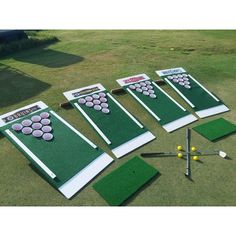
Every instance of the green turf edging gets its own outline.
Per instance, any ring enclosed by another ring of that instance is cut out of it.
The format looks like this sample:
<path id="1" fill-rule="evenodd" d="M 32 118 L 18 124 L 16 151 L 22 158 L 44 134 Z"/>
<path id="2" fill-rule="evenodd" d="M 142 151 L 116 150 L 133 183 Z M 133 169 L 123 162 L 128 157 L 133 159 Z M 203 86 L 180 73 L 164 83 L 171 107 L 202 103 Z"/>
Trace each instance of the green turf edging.
<path id="1" fill-rule="evenodd" d="M 233 133 L 236 132 L 236 125 L 228 121 L 223 118 L 219 118 L 203 124 L 193 127 L 193 131 L 194 130 L 206 138 L 211 141 L 215 141 L 225 136 Z"/>
<path id="2" fill-rule="evenodd" d="M 122 165 L 106 176 L 93 185 L 93 188 L 107 201 L 109 205 L 114 206 L 119 206 L 132 195 L 141 187 L 152 178 L 157 175 L 159 171 L 148 164 L 140 158 L 136 156 Z"/>

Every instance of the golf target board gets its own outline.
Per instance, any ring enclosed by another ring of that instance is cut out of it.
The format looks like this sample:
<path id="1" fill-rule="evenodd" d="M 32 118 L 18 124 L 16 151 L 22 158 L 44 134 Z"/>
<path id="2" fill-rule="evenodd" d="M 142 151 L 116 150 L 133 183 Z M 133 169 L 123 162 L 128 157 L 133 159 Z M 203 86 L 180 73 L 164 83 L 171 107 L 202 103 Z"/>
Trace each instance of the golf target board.
<path id="1" fill-rule="evenodd" d="M 62 193 L 66 198 L 70 198 L 83 187 L 114 160 L 100 149 L 93 143 L 68 123 L 43 102 L 37 102 L 0 116 L 0 130 L 28 159 L 31 163 L 48 182 Z"/>
<path id="2" fill-rule="evenodd" d="M 229 111 L 229 108 L 225 106 L 221 100 L 214 95 L 201 84 L 192 76 L 188 72 L 182 68 L 174 68 L 170 69 L 156 71 L 157 75 L 159 76 L 177 92 L 194 110 L 197 115 L 202 118 Z"/>
<path id="3" fill-rule="evenodd" d="M 197 120 L 197 118 L 191 114 L 153 81 L 145 74 L 136 75 L 116 80 L 119 84 L 153 116 L 167 132 L 171 132 Z"/>
<path id="4" fill-rule="evenodd" d="M 70 102 L 83 116 L 95 130 L 109 146 L 114 155 L 119 158 L 156 138 L 151 132 L 150 132 L 131 114 L 100 84 L 95 84 L 90 86 L 89 86 L 70 91 L 64 93 L 64 95 Z"/>

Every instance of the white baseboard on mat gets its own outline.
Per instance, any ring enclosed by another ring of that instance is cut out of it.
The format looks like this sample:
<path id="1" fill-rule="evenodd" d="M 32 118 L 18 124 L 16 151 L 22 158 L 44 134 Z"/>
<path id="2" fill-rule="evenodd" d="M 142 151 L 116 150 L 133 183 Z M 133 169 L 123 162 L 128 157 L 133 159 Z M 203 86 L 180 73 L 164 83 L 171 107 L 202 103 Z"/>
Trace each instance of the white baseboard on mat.
<path id="1" fill-rule="evenodd" d="M 132 151 L 153 140 L 156 138 L 151 132 L 148 131 L 143 134 L 139 135 L 139 136 L 134 138 L 123 144 L 113 149 L 112 150 L 113 154 L 118 158 L 119 158 Z"/>
<path id="2" fill-rule="evenodd" d="M 171 132 L 178 129 L 191 123 L 197 120 L 197 119 L 194 115 L 190 114 L 186 116 L 185 116 L 174 121 L 166 124 L 163 126 L 162 126 L 167 132 Z"/>
<path id="3" fill-rule="evenodd" d="M 59 190 L 65 197 L 69 199 L 81 189 L 89 182 L 112 162 L 115 161 L 108 154 L 104 153 L 101 155 L 92 162 L 87 166 L 75 175 L 60 187 Z"/>
<path id="4" fill-rule="evenodd" d="M 229 111 L 229 108 L 224 105 L 220 105 L 218 106 L 217 106 L 210 108 L 202 110 L 195 112 L 200 118 L 204 118 L 207 117 L 221 113 L 228 111 Z"/>

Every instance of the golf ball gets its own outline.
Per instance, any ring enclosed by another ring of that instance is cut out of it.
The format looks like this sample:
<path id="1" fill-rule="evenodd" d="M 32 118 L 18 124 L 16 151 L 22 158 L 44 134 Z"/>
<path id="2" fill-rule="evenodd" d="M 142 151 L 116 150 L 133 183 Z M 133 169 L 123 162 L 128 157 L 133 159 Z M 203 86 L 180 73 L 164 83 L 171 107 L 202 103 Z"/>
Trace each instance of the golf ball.
<path id="1" fill-rule="evenodd" d="M 179 153 L 177 154 L 178 158 L 182 158 L 183 156 L 183 154 L 181 153 Z"/>

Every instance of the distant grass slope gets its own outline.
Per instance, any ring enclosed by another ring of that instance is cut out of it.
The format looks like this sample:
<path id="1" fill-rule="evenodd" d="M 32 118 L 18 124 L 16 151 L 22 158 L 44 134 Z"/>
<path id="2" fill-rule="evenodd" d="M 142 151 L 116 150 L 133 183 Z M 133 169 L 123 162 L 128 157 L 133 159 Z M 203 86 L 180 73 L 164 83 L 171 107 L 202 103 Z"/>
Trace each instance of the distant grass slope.
<path id="1" fill-rule="evenodd" d="M 6 98 L 14 96 L 16 87 L 12 87 L 10 82 L 3 88 L 11 93 L 4 93 L 6 104 L 2 104 L 0 114 L 39 100 L 43 100 L 68 121 L 94 141 L 98 145 L 112 155 L 108 148 L 93 130 L 75 110 L 64 110 L 59 107 L 58 103 L 65 100 L 62 94 L 63 91 L 101 82 L 108 90 L 118 86 L 115 80 L 122 77 L 140 73 L 147 73 L 152 79 L 158 79 L 154 70 L 180 66 L 185 68 L 204 85 L 222 99 L 232 111 L 192 123 L 191 127 L 222 116 L 236 124 L 236 109 L 235 90 L 236 84 L 236 45 L 236 31 L 47 31 L 47 34 L 55 36 L 61 41 L 46 48 L 29 50 L 17 53 L 12 56 L 0 61 L 5 67 L 12 68 L 20 74 L 27 75 L 27 79 L 33 78 L 32 85 L 44 87 L 29 96 L 7 103 Z M 192 162 L 192 172 L 193 182 L 189 181 L 184 177 L 185 161 L 175 158 L 145 159 L 148 163 L 160 171 L 161 176 L 127 202 L 128 205 L 178 205 L 182 206 L 201 205 L 236 205 L 236 153 L 235 149 L 236 135 L 232 135 L 216 143 L 212 143 L 193 131 L 192 136 L 192 144 L 201 149 L 210 149 L 219 148 L 225 150 L 231 159 L 226 161 L 214 156 L 201 158 L 202 162 Z M 92 187 L 93 183 L 134 156 L 146 151 L 158 151 L 165 150 L 174 151 L 178 144 L 185 145 L 185 129 L 183 128 L 168 135 L 143 108 L 128 95 L 121 95 L 116 97 L 126 108 L 136 116 L 157 136 L 156 140 L 115 162 L 105 171 L 71 200 L 67 200 L 40 177 L 29 167 L 26 158 L 4 138 L 0 138 L 1 145 L 0 154 L 0 205 L 74 205 L 78 206 L 87 205 L 108 205 Z M 162 87 L 186 108 L 192 110 L 167 86 Z M 0 77 L 0 85 L 4 78 Z"/>

